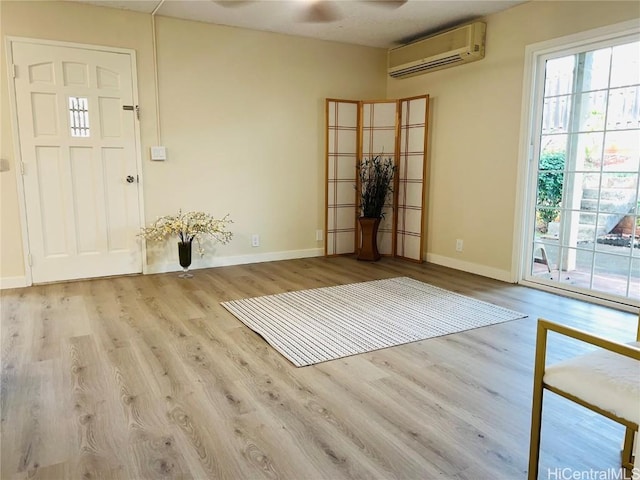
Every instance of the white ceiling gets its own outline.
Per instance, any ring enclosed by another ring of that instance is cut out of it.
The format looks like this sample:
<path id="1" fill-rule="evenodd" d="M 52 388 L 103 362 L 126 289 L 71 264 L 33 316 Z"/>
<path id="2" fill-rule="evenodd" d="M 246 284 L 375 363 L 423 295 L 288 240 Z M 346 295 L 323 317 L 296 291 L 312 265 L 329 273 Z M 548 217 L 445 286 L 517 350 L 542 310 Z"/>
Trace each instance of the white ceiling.
<path id="1" fill-rule="evenodd" d="M 157 15 L 287 34 L 383 48 L 392 47 L 482 16 L 507 9 L 525 1 L 521 0 L 410 0 L 406 2 L 349 0 L 334 1 L 328 0 L 320 1 L 340 18 L 334 21 L 323 23 L 305 22 L 305 16 L 316 1 L 310 0 L 234 0 L 228 1 L 204 0 L 75 0 L 87 3 L 116 8 L 122 8 L 151 14 L 157 8 Z"/>

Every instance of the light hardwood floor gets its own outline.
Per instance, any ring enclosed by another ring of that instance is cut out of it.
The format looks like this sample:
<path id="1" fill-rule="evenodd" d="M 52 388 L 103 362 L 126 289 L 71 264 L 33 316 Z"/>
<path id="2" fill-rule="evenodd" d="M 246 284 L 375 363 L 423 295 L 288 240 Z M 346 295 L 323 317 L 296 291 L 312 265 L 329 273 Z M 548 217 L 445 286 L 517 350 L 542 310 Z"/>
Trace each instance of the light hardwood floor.
<path id="1" fill-rule="evenodd" d="M 1 479 L 103 479 L 216 478 L 243 479 L 518 479 L 526 476 L 536 318 L 543 317 L 626 341 L 634 340 L 636 315 L 427 264 L 419 265 L 386 258 L 374 265 L 343 257 L 306 259 L 199 270 L 191 280 L 181 280 L 174 274 L 136 276 L 54 284 L 1 292 L 2 375 L 1 380 Z M 225 300 L 390 277 L 407 276 L 528 314 L 528 318 L 297 369 L 218 304 Z M 541 478 L 558 478 L 556 469 L 569 468 L 576 471 L 617 469 L 623 428 L 549 393 L 544 403 Z M 551 336 L 549 360 L 555 361 L 579 350 L 574 344 Z"/>

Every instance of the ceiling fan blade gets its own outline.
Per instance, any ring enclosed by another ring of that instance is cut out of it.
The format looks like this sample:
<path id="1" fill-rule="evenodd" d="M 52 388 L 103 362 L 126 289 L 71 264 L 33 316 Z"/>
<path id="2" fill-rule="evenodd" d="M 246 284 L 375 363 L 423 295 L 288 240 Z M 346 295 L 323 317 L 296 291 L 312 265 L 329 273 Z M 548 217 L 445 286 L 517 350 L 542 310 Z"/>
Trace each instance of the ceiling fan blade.
<path id="1" fill-rule="evenodd" d="M 340 19 L 340 13 L 332 1 L 316 0 L 307 7 L 302 20 L 306 22 L 317 23 L 329 23 Z"/>
<path id="2" fill-rule="evenodd" d="M 391 9 L 395 9 L 401 7 L 409 1 L 407 0 L 362 0 L 371 5 L 378 6 Z"/>
<path id="3" fill-rule="evenodd" d="M 256 0 L 211 0 L 216 4 L 226 8 L 231 8 L 240 7 L 254 2 Z"/>

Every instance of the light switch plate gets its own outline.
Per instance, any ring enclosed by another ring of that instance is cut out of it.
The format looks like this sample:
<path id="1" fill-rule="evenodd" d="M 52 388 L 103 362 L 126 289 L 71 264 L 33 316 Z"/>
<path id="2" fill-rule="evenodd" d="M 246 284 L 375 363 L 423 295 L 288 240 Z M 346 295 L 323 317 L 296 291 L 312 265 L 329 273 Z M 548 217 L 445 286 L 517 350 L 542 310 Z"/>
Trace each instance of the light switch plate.
<path id="1" fill-rule="evenodd" d="M 150 148 L 151 152 L 151 160 L 156 161 L 162 161 L 166 160 L 166 147 L 162 146 L 153 146 Z"/>

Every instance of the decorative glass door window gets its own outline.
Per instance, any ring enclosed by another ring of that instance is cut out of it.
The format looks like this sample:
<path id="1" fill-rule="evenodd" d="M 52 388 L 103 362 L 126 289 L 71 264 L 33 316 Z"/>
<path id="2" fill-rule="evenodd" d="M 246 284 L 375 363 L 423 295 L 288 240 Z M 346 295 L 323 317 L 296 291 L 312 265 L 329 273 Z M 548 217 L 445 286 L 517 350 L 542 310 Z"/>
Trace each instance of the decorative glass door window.
<path id="1" fill-rule="evenodd" d="M 89 121 L 88 99 L 84 97 L 69 97 L 68 105 L 70 122 L 70 131 L 72 137 L 90 137 Z"/>
<path id="2" fill-rule="evenodd" d="M 534 152 L 530 191 L 535 193 L 530 200 L 527 242 L 527 268 L 523 279 L 633 305 L 640 299 L 640 210 L 639 182 L 640 172 L 640 41 L 628 38 L 578 51 L 552 54 L 541 58 L 540 69 L 545 75 L 537 96 L 538 117 L 533 148 Z"/>

